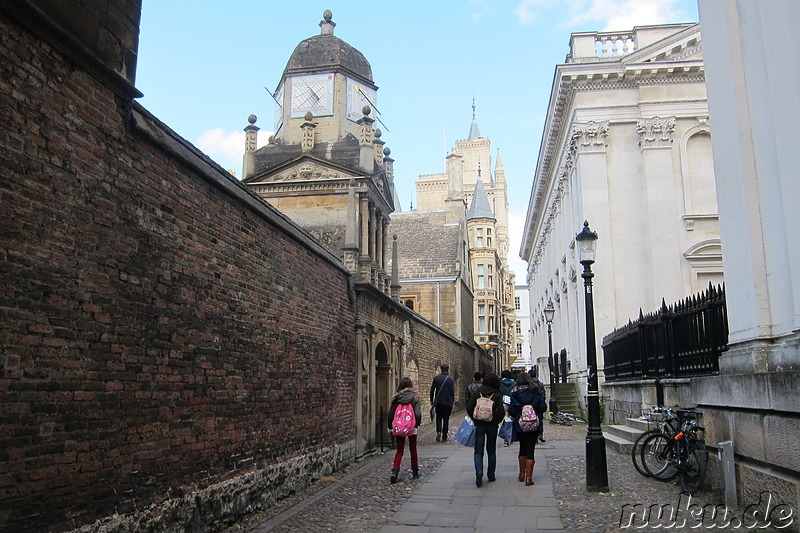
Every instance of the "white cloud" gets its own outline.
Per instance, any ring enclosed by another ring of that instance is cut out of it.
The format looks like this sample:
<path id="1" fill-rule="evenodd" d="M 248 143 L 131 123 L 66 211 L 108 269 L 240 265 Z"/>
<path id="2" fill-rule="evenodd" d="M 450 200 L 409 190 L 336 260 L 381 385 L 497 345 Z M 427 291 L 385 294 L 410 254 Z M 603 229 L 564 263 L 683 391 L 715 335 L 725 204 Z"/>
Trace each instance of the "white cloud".
<path id="1" fill-rule="evenodd" d="M 679 8 L 679 0 L 522 0 L 513 11 L 521 25 L 533 24 L 548 11 L 550 16 L 557 12 L 562 13 L 554 17 L 561 19 L 556 23 L 575 31 L 620 31 L 629 30 L 636 26 L 661 24 L 688 21 L 688 14 Z"/>
<path id="2" fill-rule="evenodd" d="M 537 21 L 542 11 L 558 3 L 558 0 L 522 0 L 512 11 L 517 18 L 519 23 L 525 25 L 532 24 Z"/>
<path id="3" fill-rule="evenodd" d="M 244 156 L 245 134 L 243 131 L 226 131 L 221 128 L 215 128 L 202 133 L 196 144 L 203 152 L 219 164 L 225 169 L 232 170 L 238 175 L 241 173 L 243 154 Z M 258 147 L 264 146 L 273 133 L 268 131 L 260 131 L 258 137 Z"/>
<path id="4" fill-rule="evenodd" d="M 492 10 L 490 6 L 483 0 L 470 0 L 470 4 L 475 9 L 471 16 L 473 22 L 480 22 L 481 19 L 490 14 L 491 14 Z"/>
<path id="5" fill-rule="evenodd" d="M 566 22 L 569 27 L 582 27 L 586 31 L 597 29 L 601 31 L 618 31 L 629 30 L 636 26 L 660 24 L 685 21 L 689 15 L 678 8 L 678 0 L 589 0 L 580 2 L 569 2 L 570 14 Z"/>
<path id="6" fill-rule="evenodd" d="M 526 283 L 527 268 L 528 263 L 520 258 L 519 254 L 526 215 L 524 214 L 509 212 L 509 257 L 508 257 L 510 269 L 516 274 L 515 279 L 515 284 L 522 285 Z"/>

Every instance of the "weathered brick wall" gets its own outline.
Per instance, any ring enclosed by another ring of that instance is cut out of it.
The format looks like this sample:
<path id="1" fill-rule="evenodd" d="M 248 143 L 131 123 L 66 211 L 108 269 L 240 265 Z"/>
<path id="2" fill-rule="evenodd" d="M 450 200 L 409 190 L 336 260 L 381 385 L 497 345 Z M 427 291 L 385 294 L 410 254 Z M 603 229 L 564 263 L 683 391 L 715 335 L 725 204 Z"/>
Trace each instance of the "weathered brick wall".
<path id="1" fill-rule="evenodd" d="M 324 474 L 353 457 L 354 301 L 349 275 L 315 243 L 149 115 L 119 96 L 0 11 L 0 374 L 0 531 L 38 531 L 97 530 L 99 519 L 112 531 L 209 531 Z M 320 410 L 329 417 L 299 416 Z"/>

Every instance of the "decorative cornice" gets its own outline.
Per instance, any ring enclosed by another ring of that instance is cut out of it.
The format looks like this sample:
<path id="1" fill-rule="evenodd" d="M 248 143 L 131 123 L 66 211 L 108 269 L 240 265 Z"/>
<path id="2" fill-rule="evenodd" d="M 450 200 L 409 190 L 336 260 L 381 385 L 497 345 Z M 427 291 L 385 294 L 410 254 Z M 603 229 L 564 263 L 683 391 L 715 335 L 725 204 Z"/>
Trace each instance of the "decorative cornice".
<path id="1" fill-rule="evenodd" d="M 640 137 L 639 144 L 642 149 L 668 147 L 672 146 L 672 134 L 675 129 L 676 121 L 675 117 L 661 117 L 657 116 L 652 118 L 644 118 L 637 120 L 637 132 Z"/>

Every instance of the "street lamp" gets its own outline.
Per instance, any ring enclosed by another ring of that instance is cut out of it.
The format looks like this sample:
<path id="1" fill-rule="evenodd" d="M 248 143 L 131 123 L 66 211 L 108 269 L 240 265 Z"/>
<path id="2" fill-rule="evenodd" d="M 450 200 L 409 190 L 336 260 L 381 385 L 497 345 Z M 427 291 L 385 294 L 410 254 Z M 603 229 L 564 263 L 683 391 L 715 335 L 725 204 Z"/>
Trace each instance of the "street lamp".
<path id="1" fill-rule="evenodd" d="M 548 355 L 550 390 L 549 411 L 554 413 L 558 411 L 558 403 L 555 396 L 554 379 L 554 375 L 555 361 L 553 360 L 552 339 L 552 329 L 551 327 L 555 312 L 551 299 L 543 311 L 545 319 L 547 323 L 548 333 Z"/>
<path id="2" fill-rule="evenodd" d="M 609 490 L 607 468 L 605 440 L 600 425 L 600 411 L 597 369 L 595 332 L 592 285 L 592 279 L 594 275 L 590 269 L 595 260 L 596 243 L 598 234 L 590 230 L 588 221 L 585 221 L 582 231 L 575 237 L 579 250 L 580 263 L 584 266 L 582 277 L 584 279 L 585 293 L 586 337 L 588 376 L 588 427 L 586 439 L 586 489 L 591 492 L 605 492 Z"/>

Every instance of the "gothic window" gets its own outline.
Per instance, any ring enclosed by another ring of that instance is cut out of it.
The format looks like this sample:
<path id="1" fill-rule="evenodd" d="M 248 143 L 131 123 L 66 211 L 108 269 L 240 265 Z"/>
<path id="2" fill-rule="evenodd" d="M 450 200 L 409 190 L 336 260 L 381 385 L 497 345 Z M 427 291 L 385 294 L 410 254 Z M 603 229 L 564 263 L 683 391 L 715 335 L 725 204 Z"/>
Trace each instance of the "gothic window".
<path id="1" fill-rule="evenodd" d="M 478 304 L 478 332 L 482 333 L 486 333 L 486 308 L 485 304 Z"/>
<path id="2" fill-rule="evenodd" d="M 404 305 L 408 308 L 412 310 L 414 310 L 414 303 L 413 299 L 408 299 L 404 301 Z"/>
<path id="3" fill-rule="evenodd" d="M 488 280 L 487 287 L 491 289 L 492 287 L 493 289 L 493 269 L 492 265 L 487 265 L 488 267 L 488 277 L 487 275 Z"/>
<path id="4" fill-rule="evenodd" d="M 485 289 L 485 266 L 480 263 L 477 267 L 477 289 Z"/>
<path id="5" fill-rule="evenodd" d="M 495 326 L 494 305 L 489 304 L 488 309 L 488 331 L 490 332 L 494 332 L 495 330 Z"/>
<path id="6" fill-rule="evenodd" d="M 487 235 L 486 242 L 486 246 L 490 248 L 492 247 L 492 239 L 491 234 L 492 236 L 492 231 L 489 227 L 486 230 L 486 237 Z"/>
<path id="7" fill-rule="evenodd" d="M 483 247 L 484 243 L 483 228 L 476 228 L 476 243 L 477 247 Z"/>

